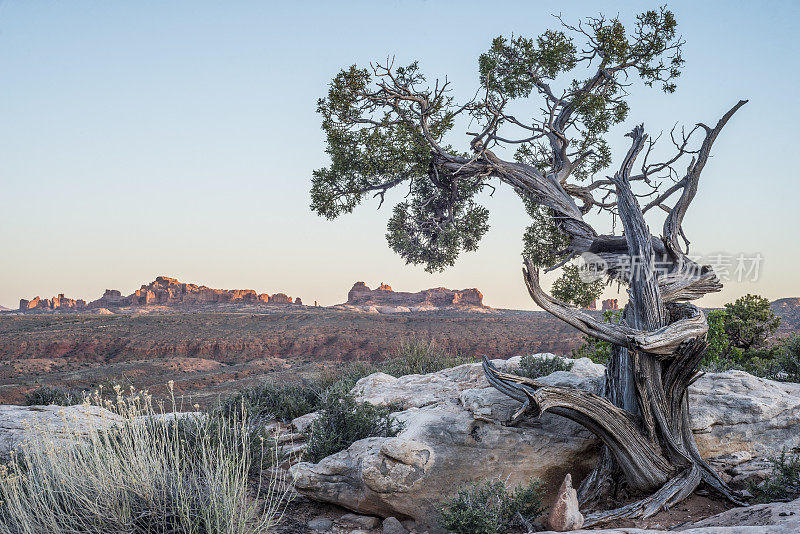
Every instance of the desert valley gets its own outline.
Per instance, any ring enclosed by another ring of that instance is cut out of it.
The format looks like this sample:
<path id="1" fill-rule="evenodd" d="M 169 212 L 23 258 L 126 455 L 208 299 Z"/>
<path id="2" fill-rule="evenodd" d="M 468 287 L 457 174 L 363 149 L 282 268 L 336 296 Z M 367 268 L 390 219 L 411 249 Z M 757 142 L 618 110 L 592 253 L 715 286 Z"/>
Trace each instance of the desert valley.
<path id="1" fill-rule="evenodd" d="M 269 295 L 249 290 L 214 289 L 161 276 L 127 296 L 109 288 L 95 301 L 64 297 L 21 299 L 19 309 L 0 312 L 0 403 L 20 403 L 27 393 L 43 385 L 83 390 L 118 383 L 164 395 L 167 382 L 172 379 L 178 392 L 205 406 L 244 388 L 269 380 L 297 380 L 341 362 L 375 362 L 391 358 L 402 340 L 432 341 L 445 349 L 477 360 L 481 355 L 504 359 L 525 354 L 546 353 L 568 356 L 584 342 L 580 332 L 544 311 L 494 309 L 483 305 L 483 296 L 478 289 L 450 290 L 442 287 L 415 292 L 394 291 L 387 283 L 371 290 L 362 282 L 356 282 L 339 305 L 326 307 L 310 305 L 281 293 Z M 782 319 L 777 338 L 800 331 L 800 298 L 786 298 L 772 302 L 772 309 Z"/>

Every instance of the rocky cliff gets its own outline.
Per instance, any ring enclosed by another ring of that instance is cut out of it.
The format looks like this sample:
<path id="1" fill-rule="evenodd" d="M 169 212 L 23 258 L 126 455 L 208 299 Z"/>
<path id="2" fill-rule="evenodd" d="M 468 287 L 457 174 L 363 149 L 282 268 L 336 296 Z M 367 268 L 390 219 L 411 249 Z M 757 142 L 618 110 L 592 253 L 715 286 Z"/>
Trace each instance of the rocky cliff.
<path id="1" fill-rule="evenodd" d="M 31 300 L 20 299 L 19 309 L 23 311 L 30 310 L 56 310 L 65 309 L 74 310 L 83 309 L 87 307 L 86 300 L 66 298 L 63 293 L 51 299 L 42 299 L 38 296 Z"/>
<path id="2" fill-rule="evenodd" d="M 381 283 L 379 287 L 372 291 L 363 281 L 355 283 L 349 292 L 347 302 L 340 306 L 382 313 L 417 311 L 433 311 L 441 309 L 475 309 L 484 310 L 488 308 L 482 303 L 483 295 L 478 289 L 451 290 L 443 287 L 428 289 L 414 293 L 408 292 L 396 292 L 389 285 Z"/>
<path id="3" fill-rule="evenodd" d="M 145 285 L 128 296 L 123 296 L 119 290 L 107 289 L 99 299 L 89 302 L 67 298 L 62 294 L 51 299 L 42 299 L 38 296 L 31 300 L 21 299 L 19 311 L 78 310 L 158 305 L 165 306 L 177 305 L 237 303 L 246 304 L 301 304 L 300 298 L 295 300 L 283 293 L 270 294 L 264 293 L 260 294 L 251 289 L 236 289 L 230 290 L 216 289 L 189 283 L 183 283 L 174 278 L 160 276 L 154 281 Z"/>

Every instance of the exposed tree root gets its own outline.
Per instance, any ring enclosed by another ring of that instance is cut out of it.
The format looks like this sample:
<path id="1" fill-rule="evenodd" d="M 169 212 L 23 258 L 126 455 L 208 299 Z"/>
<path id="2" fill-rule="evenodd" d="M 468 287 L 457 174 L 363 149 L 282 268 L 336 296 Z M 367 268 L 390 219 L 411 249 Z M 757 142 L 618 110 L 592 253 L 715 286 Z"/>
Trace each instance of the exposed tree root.
<path id="1" fill-rule="evenodd" d="M 645 499 L 611 510 L 586 514 L 584 522 L 584 528 L 619 519 L 648 518 L 663 510 L 667 510 L 687 497 L 696 489 L 702 480 L 701 470 L 697 466 L 692 465 L 677 476 L 671 479 L 655 493 Z"/>

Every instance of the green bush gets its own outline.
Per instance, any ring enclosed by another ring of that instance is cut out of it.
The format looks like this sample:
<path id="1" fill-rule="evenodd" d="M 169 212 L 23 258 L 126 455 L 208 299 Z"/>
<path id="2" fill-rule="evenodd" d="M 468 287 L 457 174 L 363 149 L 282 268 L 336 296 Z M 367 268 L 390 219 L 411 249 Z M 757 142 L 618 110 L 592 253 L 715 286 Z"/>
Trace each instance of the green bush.
<path id="1" fill-rule="evenodd" d="M 396 435 L 401 429 L 401 425 L 391 414 L 391 408 L 377 406 L 356 400 L 354 396 L 345 390 L 330 387 L 323 395 L 321 400 L 322 404 L 317 417 L 312 424 L 308 436 L 306 452 L 309 461 L 316 462 L 330 455 L 346 449 L 354 442 L 369 437 L 384 437 Z"/>
<path id="2" fill-rule="evenodd" d="M 244 408 L 251 418 L 262 420 L 276 420 L 284 422 L 288 422 L 297 417 L 316 410 L 318 405 L 321 392 L 314 384 L 303 384 L 297 383 L 279 384 L 272 382 L 268 382 L 259 386 L 247 389 L 231 397 L 221 404 L 221 411 L 226 415 L 239 412 Z"/>
<path id="3" fill-rule="evenodd" d="M 777 370 L 773 374 L 773 378 L 777 380 L 800 383 L 800 334 L 795 334 L 784 343 L 777 358 Z"/>
<path id="4" fill-rule="evenodd" d="M 67 406 L 79 404 L 83 402 L 83 396 L 82 392 L 75 390 L 70 390 L 59 387 L 42 386 L 26 394 L 24 399 L 25 405 L 31 406 L 38 405 L 52 405 Z"/>
<path id="5" fill-rule="evenodd" d="M 735 349 L 725 357 L 705 357 L 702 363 L 702 370 L 713 372 L 720 372 L 734 369 L 744 371 L 759 377 L 786 382 L 800 382 L 800 335 L 795 335 L 782 343 L 765 348 L 742 351 Z"/>
<path id="6" fill-rule="evenodd" d="M 473 359 L 467 356 L 459 354 L 453 354 L 442 348 L 438 347 L 433 340 L 427 342 L 413 338 L 408 340 L 402 340 L 397 350 L 390 359 L 377 365 L 377 370 L 398 377 L 413 374 L 427 374 L 468 363 L 473 363 Z"/>
<path id="7" fill-rule="evenodd" d="M 779 457 L 771 459 L 772 469 L 770 475 L 762 485 L 751 487 L 751 491 L 755 494 L 758 502 L 788 501 L 800 497 L 800 455 L 796 455 L 788 456 L 784 450 Z"/>
<path id="8" fill-rule="evenodd" d="M 557 371 L 571 371 L 575 363 L 569 360 L 556 356 L 546 356 L 526 355 L 521 358 L 519 369 L 516 374 L 533 379 L 545 376 Z"/>
<path id="9" fill-rule="evenodd" d="M 540 482 L 532 480 L 526 485 L 518 486 L 512 491 L 508 491 L 504 482 L 497 480 L 471 485 L 458 491 L 456 496 L 446 501 L 441 510 L 441 526 L 449 531 L 459 534 L 498 534 L 514 527 L 527 528 L 526 522 L 530 522 L 544 512 L 539 494 Z"/>
<path id="10" fill-rule="evenodd" d="M 572 357 L 576 359 L 584 357 L 587 357 L 595 363 L 606 365 L 611 356 L 613 348 L 612 344 L 606 341 L 590 336 L 584 336 L 584 345 L 572 351 Z M 603 312 L 604 322 L 611 323 L 619 323 L 624 310 L 607 310 Z"/>

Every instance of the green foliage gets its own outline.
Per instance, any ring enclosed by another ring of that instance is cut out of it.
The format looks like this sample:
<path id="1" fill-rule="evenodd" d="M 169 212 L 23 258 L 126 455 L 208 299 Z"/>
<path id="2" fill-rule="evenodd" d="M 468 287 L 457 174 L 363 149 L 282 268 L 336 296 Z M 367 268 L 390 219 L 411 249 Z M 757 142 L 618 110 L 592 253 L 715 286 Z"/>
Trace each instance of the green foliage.
<path id="1" fill-rule="evenodd" d="M 253 418 L 264 420 L 276 420 L 284 422 L 288 422 L 295 418 L 315 410 L 319 403 L 320 389 L 314 384 L 279 383 L 267 382 L 262 385 L 245 390 L 225 400 L 220 407 L 223 414 L 227 416 L 239 412 L 243 409 Z"/>
<path id="2" fill-rule="evenodd" d="M 708 349 L 704 361 L 706 365 L 723 360 L 727 360 L 738 361 L 742 359 L 742 349 L 732 346 L 730 341 L 726 333 L 725 326 L 729 316 L 725 310 L 715 310 L 707 313 L 708 331 L 707 335 Z"/>
<path id="3" fill-rule="evenodd" d="M 70 390 L 59 387 L 42 386 L 34 390 L 25 394 L 24 404 L 29 406 L 38 405 L 53 405 L 68 406 L 83 403 L 83 396 L 82 392 L 75 390 Z"/>
<path id="4" fill-rule="evenodd" d="M 551 357 L 546 356 L 526 355 L 521 358 L 519 368 L 517 372 L 518 375 L 533 379 L 548 375 L 557 371 L 571 371 L 575 363 L 555 355 Z"/>
<path id="5" fill-rule="evenodd" d="M 788 455 L 784 449 L 779 457 L 771 459 L 772 469 L 770 474 L 766 480 L 759 486 L 751 486 L 751 490 L 754 494 L 758 502 L 790 501 L 800 496 L 800 455 Z"/>
<path id="6" fill-rule="evenodd" d="M 469 363 L 475 362 L 473 358 L 459 354 L 454 354 L 440 347 L 432 340 L 427 342 L 416 338 L 401 341 L 399 347 L 389 360 L 377 364 L 376 368 L 382 372 L 397 377 L 413 374 L 427 374 Z"/>
<path id="7" fill-rule="evenodd" d="M 780 320 L 771 309 L 769 299 L 756 295 L 747 294 L 733 302 L 725 305 L 725 313 L 723 321 L 725 332 L 732 346 L 746 351 L 763 347 L 766 343 L 767 338 L 774 334 L 780 324 Z"/>
<path id="8" fill-rule="evenodd" d="M 527 227 L 523 236 L 523 256 L 531 261 L 535 267 L 545 268 L 558 263 L 558 258 L 554 252 L 565 250 L 570 244 L 570 236 L 559 229 L 555 223 L 551 210 L 535 203 L 530 198 L 522 197 L 526 210 L 531 218 L 531 224 Z M 562 274 L 553 284 L 553 296 L 561 300 L 580 307 L 587 306 L 600 296 L 605 285 L 604 280 L 598 280 L 588 283 L 583 282 L 579 275 L 578 267 L 573 265 L 564 266 Z"/>
<path id="9" fill-rule="evenodd" d="M 477 250 L 479 241 L 488 229 L 488 210 L 474 201 L 473 197 L 483 187 L 479 184 L 463 184 L 455 190 L 449 186 L 456 179 L 451 176 L 439 175 L 440 185 L 433 185 L 428 179 L 412 182 L 410 200 L 400 202 L 395 206 L 387 227 L 386 239 L 391 249 L 402 256 L 410 264 L 423 264 L 428 272 L 440 271 L 454 264 L 460 252 Z"/>
<path id="10" fill-rule="evenodd" d="M 554 298 L 570 303 L 578 307 L 586 307 L 595 301 L 599 296 L 605 286 L 605 281 L 600 279 L 587 283 L 581 280 L 577 265 L 566 265 L 563 269 L 562 275 L 554 281 L 552 289 L 552 294 Z"/>
<path id="11" fill-rule="evenodd" d="M 376 406 L 369 403 L 357 401 L 349 392 L 336 388 L 330 388 L 322 396 L 318 416 L 311 425 L 307 444 L 306 453 L 310 461 L 317 462 L 330 455 L 346 449 L 354 442 L 368 437 L 383 436 L 395 436 L 403 427 L 391 416 L 391 408 Z"/>
<path id="12" fill-rule="evenodd" d="M 778 373 L 774 373 L 775 379 L 790 382 L 800 383 L 800 334 L 795 334 L 787 340 L 781 348 L 777 361 Z"/>
<path id="13" fill-rule="evenodd" d="M 560 31 L 548 30 L 535 40 L 523 37 L 513 37 L 509 40 L 500 35 L 492 41 L 489 51 L 480 55 L 478 65 L 481 85 L 493 92 L 511 98 L 529 97 L 538 81 L 553 80 L 559 73 L 573 69 L 577 63 L 576 48 L 572 39 Z"/>
<path id="14" fill-rule="evenodd" d="M 532 521 L 544 512 L 539 494 L 540 488 L 539 481 L 532 480 L 526 485 L 520 485 L 510 492 L 502 481 L 496 480 L 471 485 L 458 491 L 458 495 L 444 502 L 441 512 L 441 527 L 457 534 L 498 534 L 514 527 L 526 527 L 524 521 Z"/>
<path id="15" fill-rule="evenodd" d="M 797 365 L 800 366 L 800 344 L 795 337 L 782 344 L 767 346 L 767 339 L 774 334 L 780 324 L 780 320 L 771 309 L 769 299 L 749 294 L 731 303 L 726 304 L 724 310 L 715 310 L 707 314 L 709 328 L 707 339 L 709 348 L 701 364 L 704 370 L 717 372 L 733 369 L 743 370 L 756 376 L 785 381 L 800 381 Z"/>
<path id="16" fill-rule="evenodd" d="M 523 235 L 523 256 L 531 261 L 537 268 L 545 268 L 557 263 L 558 259 L 554 252 L 566 249 L 571 241 L 569 235 L 561 231 L 556 225 L 551 210 L 535 203 L 530 198 L 522 197 L 527 212 L 531 219 L 531 223 L 526 229 Z"/>
<path id="17" fill-rule="evenodd" d="M 584 345 L 572 351 L 572 357 L 576 359 L 584 357 L 590 358 L 593 362 L 606 365 L 611 357 L 613 349 L 613 344 L 603 340 L 589 336 L 584 336 Z M 623 310 L 607 310 L 603 312 L 603 320 L 608 323 L 618 323 L 622 316 Z"/>

